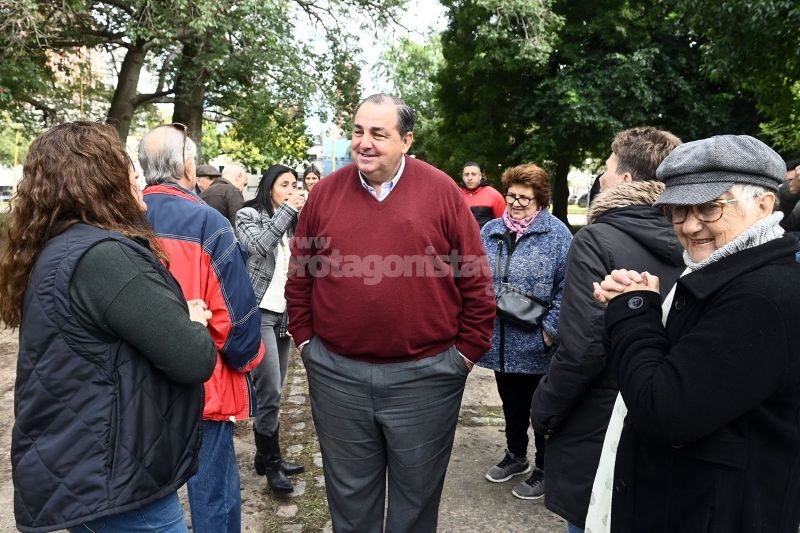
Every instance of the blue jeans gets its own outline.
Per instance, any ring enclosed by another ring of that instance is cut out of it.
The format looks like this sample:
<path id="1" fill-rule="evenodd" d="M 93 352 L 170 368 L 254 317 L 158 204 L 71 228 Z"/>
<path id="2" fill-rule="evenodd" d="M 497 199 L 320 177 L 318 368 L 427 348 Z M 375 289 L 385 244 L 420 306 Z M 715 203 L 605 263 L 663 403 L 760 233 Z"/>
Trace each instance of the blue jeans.
<path id="1" fill-rule="evenodd" d="M 68 529 L 72 533 L 86 533 L 90 532 L 105 533 L 152 532 L 165 533 L 186 533 L 188 529 L 184 520 L 183 511 L 177 493 L 174 492 L 139 509 L 97 519 Z"/>
<path id="2" fill-rule="evenodd" d="M 230 422 L 203 420 L 202 425 L 202 441 L 198 461 L 198 472 L 187 482 L 188 496 L 192 521 L 193 533 L 239 533 L 241 529 L 241 504 L 240 481 L 233 443 L 234 424 Z"/>
<path id="3" fill-rule="evenodd" d="M 567 522 L 567 533 L 584 533 L 584 529 L 580 528 L 577 526 L 569 522 Z"/>

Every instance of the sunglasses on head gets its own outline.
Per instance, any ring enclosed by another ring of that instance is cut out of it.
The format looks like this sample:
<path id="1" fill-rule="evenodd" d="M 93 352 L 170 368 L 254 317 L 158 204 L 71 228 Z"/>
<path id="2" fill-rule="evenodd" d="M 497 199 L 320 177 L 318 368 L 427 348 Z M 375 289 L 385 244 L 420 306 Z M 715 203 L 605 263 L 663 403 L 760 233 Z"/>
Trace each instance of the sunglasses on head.
<path id="1" fill-rule="evenodd" d="M 186 159 L 186 141 L 188 137 L 188 127 L 184 124 L 176 122 L 169 124 L 169 126 L 175 128 L 183 133 L 183 142 L 182 151 L 183 161 L 187 160 Z"/>

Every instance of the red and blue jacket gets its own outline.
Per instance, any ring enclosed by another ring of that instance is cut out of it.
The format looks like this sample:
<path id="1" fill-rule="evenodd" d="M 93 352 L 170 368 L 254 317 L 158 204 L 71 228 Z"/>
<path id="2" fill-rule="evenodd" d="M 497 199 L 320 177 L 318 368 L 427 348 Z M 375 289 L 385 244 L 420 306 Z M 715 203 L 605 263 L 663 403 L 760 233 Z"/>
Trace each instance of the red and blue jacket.
<path id="1" fill-rule="evenodd" d="M 243 254 L 228 220 L 193 194 L 174 183 L 163 183 L 146 187 L 143 193 L 148 209 L 146 215 L 169 259 L 169 270 L 178 281 L 187 300 L 202 299 L 213 314 L 207 326 L 218 352 L 217 363 L 212 376 L 205 384 L 205 404 L 203 414 L 205 420 L 229 421 L 254 416 L 256 406 L 249 372 L 264 358 L 264 348 L 260 334 L 260 315 L 247 271 Z"/>

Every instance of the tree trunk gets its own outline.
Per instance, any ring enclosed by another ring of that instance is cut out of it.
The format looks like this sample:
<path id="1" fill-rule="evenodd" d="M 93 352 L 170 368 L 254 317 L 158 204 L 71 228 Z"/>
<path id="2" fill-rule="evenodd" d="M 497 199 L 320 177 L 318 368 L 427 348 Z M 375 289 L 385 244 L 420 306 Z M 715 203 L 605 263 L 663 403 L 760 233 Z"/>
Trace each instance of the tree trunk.
<path id="1" fill-rule="evenodd" d="M 567 226 L 571 228 L 567 215 L 569 189 L 568 184 L 568 175 L 570 167 L 570 160 L 562 156 L 557 159 L 556 164 L 555 175 L 553 179 L 552 194 L 552 202 L 553 206 L 552 211 L 553 215 L 563 221 Z"/>
<path id="2" fill-rule="evenodd" d="M 198 154 L 197 163 L 202 162 L 202 130 L 205 90 L 205 84 L 210 77 L 208 70 L 198 63 L 199 47 L 195 42 L 189 41 L 184 43 L 178 67 L 178 72 L 175 85 L 175 102 L 173 116 L 173 121 L 185 124 L 188 128 L 190 138 L 196 142 Z"/>
<path id="3" fill-rule="evenodd" d="M 138 84 L 147 52 L 144 42 L 138 41 L 129 48 L 122 63 L 118 79 L 106 120 L 110 124 L 116 128 L 123 143 L 126 141 L 137 105 Z"/>

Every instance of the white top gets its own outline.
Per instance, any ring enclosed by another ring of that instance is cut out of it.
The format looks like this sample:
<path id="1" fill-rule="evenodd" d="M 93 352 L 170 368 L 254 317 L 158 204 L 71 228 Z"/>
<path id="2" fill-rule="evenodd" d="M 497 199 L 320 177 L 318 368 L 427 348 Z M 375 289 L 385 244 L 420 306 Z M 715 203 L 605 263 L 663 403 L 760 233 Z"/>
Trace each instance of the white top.
<path id="1" fill-rule="evenodd" d="M 274 272 L 269 285 L 263 296 L 259 305 L 260 308 L 278 313 L 283 313 L 286 309 L 286 301 L 284 292 L 288 274 L 290 253 L 289 252 L 289 239 L 285 232 L 280 240 L 276 249 L 276 260 Z"/>

